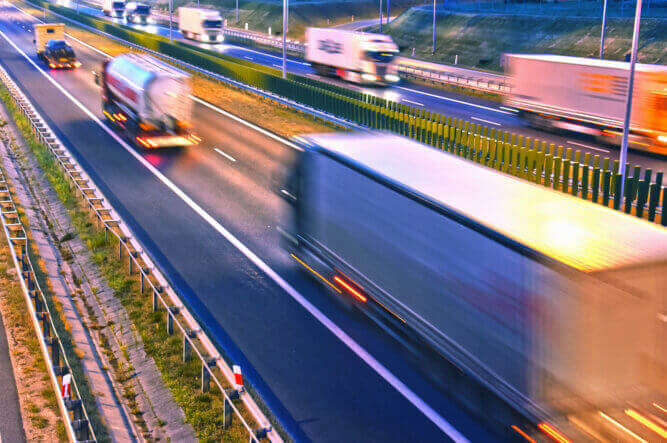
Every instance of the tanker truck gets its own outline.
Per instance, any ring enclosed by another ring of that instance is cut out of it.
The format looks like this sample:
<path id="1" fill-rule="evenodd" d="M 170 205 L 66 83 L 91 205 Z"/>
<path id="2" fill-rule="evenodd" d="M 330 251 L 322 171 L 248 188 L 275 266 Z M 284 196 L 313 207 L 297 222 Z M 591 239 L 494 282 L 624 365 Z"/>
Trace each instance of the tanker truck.
<path id="1" fill-rule="evenodd" d="M 95 82 L 102 87 L 103 102 L 102 107 L 105 118 L 121 131 L 134 145 L 145 148 L 188 146 L 197 144 L 202 140 L 191 132 L 192 106 L 190 80 L 190 75 L 158 60 L 152 56 L 126 53 L 104 62 L 101 73 L 95 75 Z"/>
<path id="2" fill-rule="evenodd" d="M 398 82 L 399 78 L 395 58 L 398 53 L 398 48 L 390 36 L 333 28 L 319 28 L 311 27 L 306 29 L 306 45 L 305 58 L 320 75 L 329 76 L 336 76 L 348 81 L 362 84 L 385 85 Z"/>
<path id="3" fill-rule="evenodd" d="M 504 97 L 505 104 L 519 110 L 522 116 L 535 126 L 547 129 L 553 128 L 587 134 L 601 141 L 620 146 L 625 114 L 629 72 L 629 63 L 617 61 L 553 55 L 539 55 L 505 54 L 504 59 L 505 68 L 511 80 L 511 92 Z M 629 149 L 649 151 L 662 156 L 667 155 L 667 65 L 636 64 L 632 110 L 630 122 Z"/>
<path id="4" fill-rule="evenodd" d="M 278 193 L 290 204 L 289 219 L 279 228 L 294 265 L 320 283 L 335 300 L 367 314 L 415 356 L 431 356 L 422 367 L 452 395 L 485 420 L 522 442 L 520 433 L 533 434 L 534 441 L 547 441 L 544 431 L 565 433 L 570 441 L 588 441 L 572 423 L 597 423 L 598 409 L 622 422 L 627 418 L 626 410 L 661 412 L 653 407 L 667 393 L 664 308 L 667 304 L 667 230 L 652 223 L 527 182 L 393 134 L 328 133 L 298 137 L 294 141 L 302 149 Z M 649 431 L 642 438 L 653 440 Z"/>

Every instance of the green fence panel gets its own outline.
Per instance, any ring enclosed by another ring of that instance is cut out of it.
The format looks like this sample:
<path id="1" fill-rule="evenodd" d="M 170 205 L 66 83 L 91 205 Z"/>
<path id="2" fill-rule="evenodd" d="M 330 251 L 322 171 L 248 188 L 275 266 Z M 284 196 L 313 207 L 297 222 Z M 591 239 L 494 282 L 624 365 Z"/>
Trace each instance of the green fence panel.
<path id="1" fill-rule="evenodd" d="M 592 183 L 591 187 L 592 197 L 592 202 L 598 203 L 598 199 L 600 188 L 600 167 L 594 167 L 592 174 Z"/>
<path id="2" fill-rule="evenodd" d="M 611 176 L 612 174 L 610 170 L 604 170 L 603 173 L 602 200 L 602 204 L 607 207 L 609 206 L 610 197 L 611 191 L 611 181 L 612 183 Z"/>
<path id="3" fill-rule="evenodd" d="M 614 194 L 613 199 L 613 208 L 619 211 L 622 199 L 621 190 L 622 177 L 621 174 L 615 174 L 613 182 L 613 190 Z"/>
<path id="4" fill-rule="evenodd" d="M 570 171 L 571 161 L 568 159 L 564 159 L 563 161 L 562 176 L 561 188 L 562 192 L 567 193 L 569 189 L 569 185 Z"/>
<path id="5" fill-rule="evenodd" d="M 652 222 L 655 221 L 656 214 L 658 205 L 660 200 L 660 185 L 657 183 L 652 183 L 650 186 L 648 205 L 648 220 Z M 665 207 L 663 205 L 663 212 L 665 211 Z"/>
<path id="6" fill-rule="evenodd" d="M 562 169 L 562 160 L 559 156 L 554 159 L 554 169 L 553 180 L 552 184 L 554 190 L 558 190 L 560 184 Z"/>
<path id="7" fill-rule="evenodd" d="M 579 163 L 576 162 L 572 164 L 572 183 L 571 194 L 576 197 L 578 195 L 579 187 Z"/>
<path id="8" fill-rule="evenodd" d="M 588 198 L 589 186 L 590 168 L 587 164 L 582 165 L 581 178 L 581 197 L 585 200 L 589 199 Z"/>

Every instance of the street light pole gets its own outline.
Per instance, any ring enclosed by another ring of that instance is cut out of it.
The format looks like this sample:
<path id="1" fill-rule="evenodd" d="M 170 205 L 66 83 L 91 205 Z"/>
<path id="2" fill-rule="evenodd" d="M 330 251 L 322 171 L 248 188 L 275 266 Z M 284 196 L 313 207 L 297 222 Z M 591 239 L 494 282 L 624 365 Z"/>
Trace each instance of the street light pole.
<path id="1" fill-rule="evenodd" d="M 386 0 L 387 5 L 386 8 L 386 23 L 388 26 L 390 18 L 390 0 Z"/>
<path id="2" fill-rule="evenodd" d="M 238 0 L 236 0 L 236 23 L 238 23 L 239 19 L 239 5 Z"/>
<path id="3" fill-rule="evenodd" d="M 382 29 L 383 13 L 383 5 L 382 0 L 380 0 L 379 13 L 380 11 L 380 25 L 379 32 L 382 33 Z"/>
<path id="4" fill-rule="evenodd" d="M 601 39 L 599 57 L 601 59 L 603 59 L 604 44 L 605 36 L 606 19 L 607 7 L 607 0 L 603 0 L 603 9 L 602 20 Z"/>
<path id="5" fill-rule="evenodd" d="M 172 0 L 169 0 L 169 37 L 171 43 L 172 41 Z"/>
<path id="6" fill-rule="evenodd" d="M 283 24 L 282 47 L 282 78 L 286 78 L 286 42 L 288 30 L 288 0 L 283 0 Z"/>
<path id="7" fill-rule="evenodd" d="M 433 55 L 435 51 L 436 33 L 436 0 L 433 0 L 433 29 L 432 34 L 433 32 L 432 39 L 432 53 Z"/>
<path id="8" fill-rule="evenodd" d="M 624 121 L 623 133 L 620 156 L 619 165 L 621 177 L 621 198 L 624 198 L 625 186 L 626 167 L 627 155 L 627 149 L 632 103 L 633 88 L 635 67 L 637 57 L 639 33 L 641 14 L 642 0 L 637 0 L 634 26 L 630 65 L 630 70 L 628 84 L 628 91 L 626 101 L 626 109 Z"/>

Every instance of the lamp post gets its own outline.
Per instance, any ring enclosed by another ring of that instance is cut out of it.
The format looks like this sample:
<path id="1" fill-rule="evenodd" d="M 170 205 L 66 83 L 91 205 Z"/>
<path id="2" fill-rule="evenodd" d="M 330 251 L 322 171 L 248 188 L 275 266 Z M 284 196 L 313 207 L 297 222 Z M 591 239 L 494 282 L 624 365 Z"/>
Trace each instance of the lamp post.
<path id="1" fill-rule="evenodd" d="M 169 0 L 169 38 L 171 43 L 173 41 L 172 36 L 172 21 L 173 23 L 172 16 L 172 0 Z"/>
<path id="2" fill-rule="evenodd" d="M 380 0 L 380 4 L 379 8 L 380 16 L 379 24 L 380 24 L 379 32 L 382 33 L 382 29 L 383 13 L 383 5 L 382 0 Z"/>
<path id="3" fill-rule="evenodd" d="M 238 23 L 239 19 L 239 5 L 238 0 L 236 0 L 236 13 L 235 11 L 236 19 L 236 23 Z"/>
<path id="4" fill-rule="evenodd" d="M 432 42 L 432 53 L 433 55 L 435 51 L 436 33 L 436 0 L 433 0 L 433 21 Z"/>
<path id="5" fill-rule="evenodd" d="M 282 78 L 286 78 L 286 47 L 288 28 L 288 0 L 283 0 L 283 24 L 282 47 Z"/>
<path id="6" fill-rule="evenodd" d="M 642 0 L 637 0 L 634 25 L 632 47 L 631 52 L 630 69 L 628 83 L 628 89 L 626 101 L 626 109 L 624 121 L 622 142 L 621 147 L 619 165 L 621 176 L 621 198 L 624 198 L 625 186 L 626 167 L 627 155 L 627 146 L 628 142 L 630 121 L 632 105 L 632 98 L 634 78 L 636 60 L 638 48 L 639 30 L 641 15 Z"/>
<path id="7" fill-rule="evenodd" d="M 606 19 L 607 7 L 607 0 L 603 0 L 602 26 L 601 33 L 601 39 L 599 57 L 601 59 L 603 59 L 604 44 L 605 36 Z"/>

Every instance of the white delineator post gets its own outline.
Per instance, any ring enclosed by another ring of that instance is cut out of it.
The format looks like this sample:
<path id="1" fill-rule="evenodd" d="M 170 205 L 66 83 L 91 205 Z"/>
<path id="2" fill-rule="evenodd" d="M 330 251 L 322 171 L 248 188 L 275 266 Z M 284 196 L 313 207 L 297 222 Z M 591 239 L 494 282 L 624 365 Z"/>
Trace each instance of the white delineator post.
<path id="1" fill-rule="evenodd" d="M 240 391 L 243 390 L 243 379 L 241 369 L 239 365 L 233 365 L 234 380 L 236 389 Z"/>
<path id="2" fill-rule="evenodd" d="M 65 399 L 69 399 L 71 394 L 71 384 L 72 376 L 69 372 L 63 376 L 62 381 L 62 398 Z"/>

